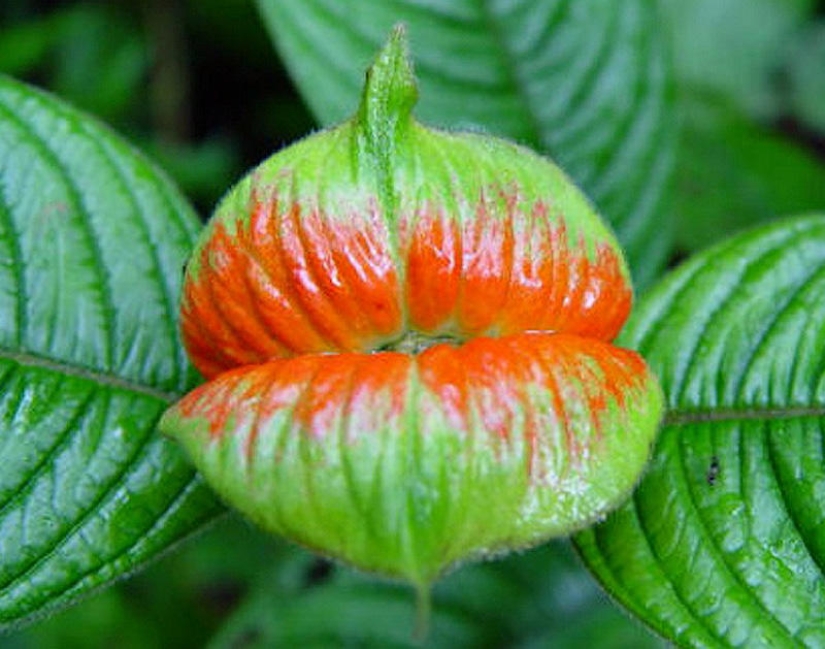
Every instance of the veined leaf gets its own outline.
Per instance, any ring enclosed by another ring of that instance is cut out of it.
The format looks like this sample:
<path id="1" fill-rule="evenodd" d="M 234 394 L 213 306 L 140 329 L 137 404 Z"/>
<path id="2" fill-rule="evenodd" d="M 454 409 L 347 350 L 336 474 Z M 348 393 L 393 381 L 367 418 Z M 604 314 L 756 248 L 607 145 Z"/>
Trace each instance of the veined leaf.
<path id="1" fill-rule="evenodd" d="M 623 343 L 638 349 L 661 379 L 670 407 L 653 462 L 631 501 L 599 526 L 576 536 L 579 549 L 595 574 L 617 599 L 665 636 L 682 646 L 824 646 L 825 638 L 825 318 L 825 215 L 814 215 L 772 225 L 729 240 L 701 254 L 675 272 L 643 301 L 623 335 Z"/>
<path id="2" fill-rule="evenodd" d="M 168 404 L 193 385 L 195 376 L 185 357 L 175 320 L 182 267 L 199 225 L 191 209 L 161 173 L 109 131 L 55 99 L 5 77 L 0 77 L 0 458 L 0 627 L 66 602 L 133 569 L 213 516 L 218 506 L 174 446 L 156 433 L 155 423 Z"/>
<path id="3" fill-rule="evenodd" d="M 502 135 L 546 153 L 560 163 L 595 201 L 604 215 L 611 221 L 627 251 L 638 284 L 652 279 L 668 252 L 670 230 L 663 206 L 672 165 L 674 134 L 668 79 L 670 75 L 657 22 L 655 0 L 632 0 L 620 3 L 603 0 L 531 0 L 482 2 L 475 0 L 390 1 L 358 0 L 342 4 L 336 0 L 258 0 L 258 5 L 285 62 L 313 112 L 324 126 L 339 122 L 354 110 L 360 93 L 363 71 L 395 22 L 407 23 L 422 97 L 416 113 L 423 122 L 448 127 L 475 128 Z"/>

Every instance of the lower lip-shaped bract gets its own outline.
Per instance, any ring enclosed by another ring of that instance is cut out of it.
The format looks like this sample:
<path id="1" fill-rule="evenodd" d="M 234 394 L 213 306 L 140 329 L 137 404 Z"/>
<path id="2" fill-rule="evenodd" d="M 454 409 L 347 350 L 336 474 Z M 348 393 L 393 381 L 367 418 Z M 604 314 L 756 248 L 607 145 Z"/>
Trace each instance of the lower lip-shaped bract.
<path id="1" fill-rule="evenodd" d="M 437 344 L 414 356 L 397 352 L 312 354 L 227 371 L 191 393 L 165 415 L 161 428 L 181 442 L 209 482 L 217 485 L 226 500 L 264 528 L 363 569 L 425 585 L 458 561 L 527 546 L 579 529 L 603 516 L 630 494 L 648 458 L 663 403 L 658 385 L 637 353 L 576 335 L 528 333 L 498 338 L 477 338 L 459 346 Z"/>

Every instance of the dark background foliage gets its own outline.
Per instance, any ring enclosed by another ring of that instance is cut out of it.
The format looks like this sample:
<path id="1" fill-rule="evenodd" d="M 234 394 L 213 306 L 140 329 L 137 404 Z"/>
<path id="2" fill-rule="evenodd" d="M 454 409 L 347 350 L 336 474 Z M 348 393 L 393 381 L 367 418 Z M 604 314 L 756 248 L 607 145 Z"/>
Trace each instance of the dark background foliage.
<path id="1" fill-rule="evenodd" d="M 317 127 L 281 63 L 254 5 L 244 0 L 173 0 L 60 2 L 5 0 L 0 6 L 0 71 L 47 89 L 105 121 L 159 161 L 206 219 L 218 198 L 236 178 L 267 155 Z M 678 149 L 673 207 L 676 234 L 669 255 L 671 265 L 739 229 L 784 214 L 825 208 L 825 1 L 792 0 L 749 4 L 751 0 L 719 0 L 744 22 L 735 29 L 702 12 L 690 13 L 682 0 L 661 0 L 664 15 L 669 16 L 682 126 Z M 376 628 L 375 646 L 403 645 L 412 615 L 412 600 L 402 588 L 370 582 L 259 533 L 231 515 L 141 573 L 60 614 L 0 639 L 7 647 L 117 647 L 289 646 L 290 639 L 311 637 L 320 647 L 369 623 Z M 501 562 L 468 569 L 448 578 L 436 592 L 438 636 L 474 646 L 545 646 L 552 639 L 556 646 L 653 647 L 659 642 L 612 606 L 564 544 L 554 544 Z M 729 38 L 730 68 L 718 70 L 706 45 Z M 789 28 L 766 35 L 765 26 L 784 20 Z"/>
<path id="2" fill-rule="evenodd" d="M 206 218 L 220 195 L 242 172 L 278 148 L 309 132 L 314 124 L 281 65 L 254 6 L 245 0 L 169 1 L 61 2 L 10 0 L 0 5 L 0 70 L 47 89 L 100 118 L 161 161 Z"/>

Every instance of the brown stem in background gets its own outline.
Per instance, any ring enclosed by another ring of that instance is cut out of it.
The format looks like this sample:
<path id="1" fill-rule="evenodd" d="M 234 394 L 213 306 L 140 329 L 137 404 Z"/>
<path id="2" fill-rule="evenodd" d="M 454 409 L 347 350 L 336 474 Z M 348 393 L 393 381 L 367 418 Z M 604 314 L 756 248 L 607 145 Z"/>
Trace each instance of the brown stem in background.
<path id="1" fill-rule="evenodd" d="M 188 140 L 191 134 L 190 95 L 190 75 L 188 53 L 185 31 L 183 27 L 183 8 L 180 0 L 150 0 L 146 5 L 146 24 L 148 40 L 151 48 L 152 62 L 149 93 L 154 129 L 161 140 L 172 143 L 179 143 Z"/>

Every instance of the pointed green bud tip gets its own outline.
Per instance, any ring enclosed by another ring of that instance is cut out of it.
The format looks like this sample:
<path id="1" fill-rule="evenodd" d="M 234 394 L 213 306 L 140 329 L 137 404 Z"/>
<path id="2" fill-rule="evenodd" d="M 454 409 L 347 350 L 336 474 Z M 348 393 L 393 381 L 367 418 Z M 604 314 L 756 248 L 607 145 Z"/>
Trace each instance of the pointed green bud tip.
<path id="1" fill-rule="evenodd" d="M 381 148 L 393 142 L 411 119 L 412 110 L 418 100 L 418 90 L 408 49 L 406 27 L 401 23 L 394 27 L 387 42 L 366 74 L 366 79 L 356 119 L 358 127 L 372 147 Z"/>

